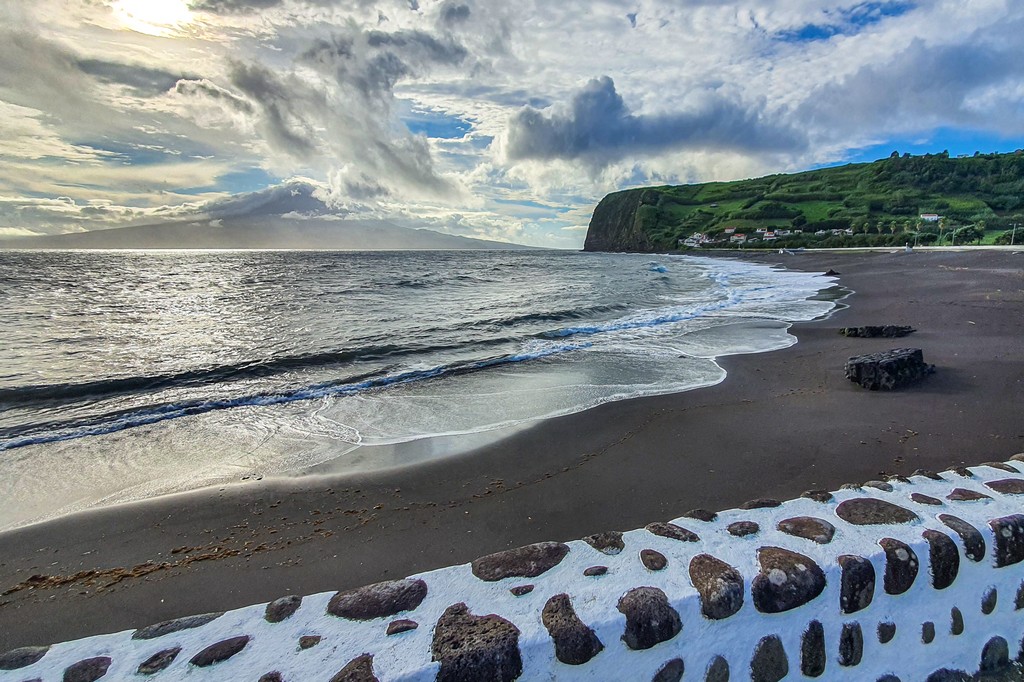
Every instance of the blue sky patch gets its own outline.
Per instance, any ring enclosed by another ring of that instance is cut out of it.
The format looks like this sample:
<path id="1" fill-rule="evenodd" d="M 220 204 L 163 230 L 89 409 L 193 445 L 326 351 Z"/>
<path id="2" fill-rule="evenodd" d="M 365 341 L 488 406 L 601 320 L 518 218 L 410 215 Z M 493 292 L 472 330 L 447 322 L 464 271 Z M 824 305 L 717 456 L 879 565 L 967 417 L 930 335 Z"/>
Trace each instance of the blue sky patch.
<path id="1" fill-rule="evenodd" d="M 911 138 L 900 138 L 850 151 L 843 163 L 854 163 L 869 162 L 888 157 L 894 151 L 916 155 L 933 154 L 947 150 L 952 158 L 962 155 L 972 155 L 976 152 L 985 153 L 999 152 L 1004 153 L 1024 148 L 1024 137 L 1006 137 L 984 131 L 975 131 L 963 129 L 940 128 L 923 135 L 915 136 Z M 818 168 L 837 164 L 824 164 Z"/>
<path id="2" fill-rule="evenodd" d="M 462 139 L 472 128 L 472 124 L 464 119 L 439 112 L 429 111 L 414 111 L 402 119 L 408 130 L 414 134 L 424 134 L 427 138 L 444 139 Z"/>
<path id="3" fill-rule="evenodd" d="M 888 2 L 866 2 L 829 14 L 835 21 L 819 24 L 810 24 L 776 34 L 776 38 L 784 42 L 800 43 L 827 40 L 837 35 L 850 35 L 858 33 L 865 28 L 878 23 L 888 18 L 897 17 L 907 13 L 916 8 L 916 3 L 903 0 L 895 0 Z"/>

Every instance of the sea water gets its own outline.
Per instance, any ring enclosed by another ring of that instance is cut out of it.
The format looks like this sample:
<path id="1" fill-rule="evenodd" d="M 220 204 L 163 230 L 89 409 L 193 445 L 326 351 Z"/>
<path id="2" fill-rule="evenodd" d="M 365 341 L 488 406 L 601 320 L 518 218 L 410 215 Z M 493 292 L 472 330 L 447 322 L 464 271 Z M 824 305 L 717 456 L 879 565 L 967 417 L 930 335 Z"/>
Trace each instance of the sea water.
<path id="1" fill-rule="evenodd" d="M 344 470 L 346 454 L 360 447 L 495 430 L 588 409 L 604 402 L 688 390 L 718 383 L 725 375 L 714 359 L 730 354 L 761 352 L 794 344 L 790 323 L 825 315 L 835 304 L 816 295 L 832 285 L 832 278 L 721 259 L 542 251 L 505 252 L 133 251 L 0 251 L 0 501 L 0 529 L 85 508 L 251 477 L 299 471 L 330 461 Z"/>

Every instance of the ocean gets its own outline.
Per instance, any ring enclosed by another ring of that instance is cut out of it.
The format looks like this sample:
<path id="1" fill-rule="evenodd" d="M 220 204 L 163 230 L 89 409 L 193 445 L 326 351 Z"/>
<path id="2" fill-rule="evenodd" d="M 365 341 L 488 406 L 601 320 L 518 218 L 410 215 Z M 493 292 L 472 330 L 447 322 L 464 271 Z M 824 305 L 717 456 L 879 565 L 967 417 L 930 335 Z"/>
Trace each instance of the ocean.
<path id="1" fill-rule="evenodd" d="M 833 286 L 833 278 L 720 259 L 544 251 L 457 252 L 195 251 L 0 251 L 0 500 L 0 530 L 90 507 L 251 478 L 294 473 L 328 462 L 344 469 L 347 456 L 359 449 L 457 434 L 479 434 L 587 409 L 605 402 L 693 389 L 721 382 L 725 374 L 714 359 L 731 354 L 764 352 L 793 344 L 789 324 L 827 314 L 836 303 L 819 293 Z"/>

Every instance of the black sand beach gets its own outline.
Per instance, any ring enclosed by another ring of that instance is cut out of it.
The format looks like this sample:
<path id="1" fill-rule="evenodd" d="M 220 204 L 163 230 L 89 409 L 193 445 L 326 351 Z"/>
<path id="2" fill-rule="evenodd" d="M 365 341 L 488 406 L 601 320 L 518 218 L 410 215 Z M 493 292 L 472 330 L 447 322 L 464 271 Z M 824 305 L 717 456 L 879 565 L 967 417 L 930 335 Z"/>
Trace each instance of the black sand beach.
<path id="1" fill-rule="evenodd" d="M 579 414 L 549 420 L 474 452 L 376 473 L 259 481 L 88 512 L 0 534 L 0 651 L 131 628 L 183 615 L 234 608 L 283 596 L 342 589 L 467 561 L 486 553 L 543 540 L 566 540 L 609 529 L 626 530 L 679 516 L 692 508 L 724 509 L 758 497 L 790 498 L 812 488 L 821 489 L 896 474 L 1004 459 L 1024 450 L 1024 254 L 979 250 L 965 252 L 748 254 L 744 258 L 813 271 L 837 270 L 842 285 L 853 290 L 845 308 L 825 319 L 793 327 L 800 342 L 787 350 L 722 359 L 729 377 L 718 386 L 680 394 L 613 403 Z M 865 391 L 843 378 L 846 357 L 901 346 L 919 347 L 938 372 L 917 386 L 890 393 Z M 839 336 L 837 328 L 871 324 L 907 324 L 919 330 L 907 339 L 858 339 Z"/>

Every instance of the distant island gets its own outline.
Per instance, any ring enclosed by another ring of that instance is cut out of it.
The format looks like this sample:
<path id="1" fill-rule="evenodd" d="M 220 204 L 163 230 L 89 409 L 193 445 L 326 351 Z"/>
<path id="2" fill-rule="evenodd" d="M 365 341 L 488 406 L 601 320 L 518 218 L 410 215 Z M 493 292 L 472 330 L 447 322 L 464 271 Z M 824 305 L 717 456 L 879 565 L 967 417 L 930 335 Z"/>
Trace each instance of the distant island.
<path id="1" fill-rule="evenodd" d="M 1024 237 L 1024 150 L 1003 154 L 979 154 L 951 159 L 947 152 L 917 156 L 894 154 L 879 161 L 736 181 L 632 189 L 609 194 L 597 205 L 588 230 L 584 250 L 647 252 L 706 247 L 719 248 L 814 248 L 905 245 L 998 244 L 1020 243 Z"/>
<path id="2" fill-rule="evenodd" d="M 532 248 L 522 245 L 457 236 L 424 229 L 409 229 L 381 220 L 342 220 L 319 217 L 299 219 L 268 215 L 250 215 L 211 220 L 193 220 L 46 236 L 13 238 L 0 240 L 0 248 L 53 249 L 314 249 L 337 250 L 495 250 Z"/>

